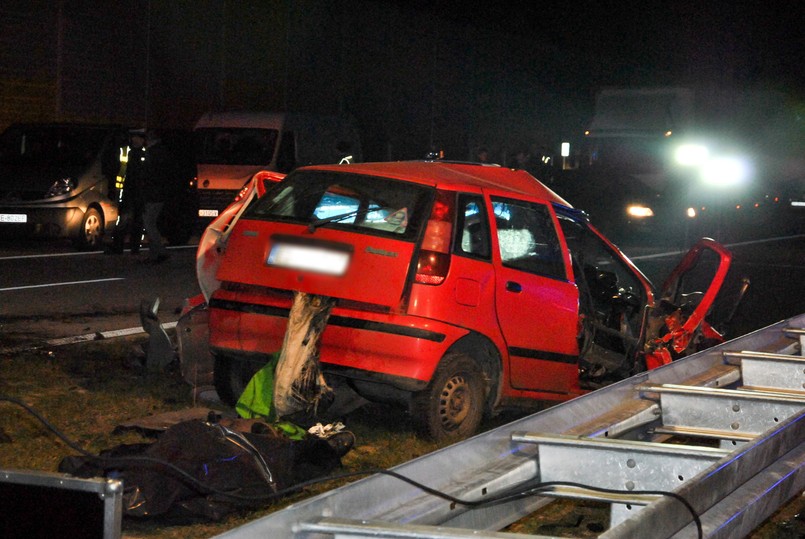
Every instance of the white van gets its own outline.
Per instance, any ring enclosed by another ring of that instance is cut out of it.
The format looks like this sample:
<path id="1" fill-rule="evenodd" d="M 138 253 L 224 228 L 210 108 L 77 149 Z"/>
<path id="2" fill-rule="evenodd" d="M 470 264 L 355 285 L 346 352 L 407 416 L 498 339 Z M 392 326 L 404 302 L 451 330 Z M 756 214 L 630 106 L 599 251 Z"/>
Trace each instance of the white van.
<path id="1" fill-rule="evenodd" d="M 338 163 L 343 161 L 360 162 L 362 158 L 360 141 L 356 127 L 349 118 L 286 112 L 209 112 L 199 119 L 194 130 L 197 153 L 199 218 L 206 219 L 215 218 L 235 197 L 256 172 L 266 170 L 286 173 L 302 165 Z"/>

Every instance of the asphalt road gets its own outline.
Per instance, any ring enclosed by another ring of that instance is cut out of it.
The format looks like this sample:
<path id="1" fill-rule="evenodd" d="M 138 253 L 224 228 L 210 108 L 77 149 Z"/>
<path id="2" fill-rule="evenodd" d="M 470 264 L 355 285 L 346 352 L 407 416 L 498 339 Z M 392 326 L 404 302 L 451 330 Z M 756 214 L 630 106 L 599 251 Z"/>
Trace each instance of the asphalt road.
<path id="1" fill-rule="evenodd" d="M 42 241 L 10 242 L 0 242 L 0 351 L 28 345 L 38 345 L 52 339 L 109 332 L 140 326 L 139 309 L 141 302 L 160 298 L 159 319 L 165 323 L 175 322 L 185 299 L 198 293 L 195 271 L 195 246 L 174 247 L 169 260 L 159 265 L 142 264 L 143 253 L 138 257 L 128 253 L 113 257 L 99 252 L 84 253 L 74 251 L 69 244 Z M 733 253 L 733 275 L 748 276 L 752 283 L 749 293 L 735 318 L 729 336 L 737 336 L 805 311 L 805 235 L 771 238 L 728 245 Z M 683 255 L 682 251 L 654 245 L 649 241 L 642 240 L 633 244 L 623 244 L 622 249 L 658 287 Z"/>
<path id="2" fill-rule="evenodd" d="M 101 252 L 76 252 L 70 246 L 55 242 L 32 242 L 0 243 L 0 349 L 40 343 L 55 338 L 108 332 L 140 326 L 139 308 L 142 301 L 160 300 L 159 315 L 162 322 L 176 322 L 185 299 L 199 293 L 195 272 L 195 245 L 170 248 L 171 259 L 157 265 L 143 263 L 147 250 L 138 256 L 127 253 L 116 256 L 105 255 Z"/>
<path id="3" fill-rule="evenodd" d="M 780 236 L 741 242 L 724 243 L 733 254 L 732 264 L 727 279 L 733 286 L 742 276 L 751 280 L 749 290 L 728 328 L 727 338 L 733 338 L 805 312 L 805 235 Z M 661 286 L 665 278 L 683 255 L 679 250 L 675 253 L 643 245 L 623 246 L 622 249 L 652 281 L 657 287 Z"/>

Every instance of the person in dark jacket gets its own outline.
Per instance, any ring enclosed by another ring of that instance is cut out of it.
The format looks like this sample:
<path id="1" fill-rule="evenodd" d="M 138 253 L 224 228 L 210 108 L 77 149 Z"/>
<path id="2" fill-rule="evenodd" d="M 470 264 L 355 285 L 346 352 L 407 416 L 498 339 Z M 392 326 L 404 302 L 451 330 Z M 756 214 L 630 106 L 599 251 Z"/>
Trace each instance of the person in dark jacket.
<path id="1" fill-rule="evenodd" d="M 112 236 L 112 244 L 105 252 L 109 254 L 123 254 L 126 236 L 128 235 L 131 254 L 138 254 L 144 225 L 143 215 L 145 207 L 144 188 L 146 172 L 145 150 L 146 134 L 145 129 L 136 129 L 129 132 L 130 140 L 123 183 L 119 193 L 118 207 L 119 215 L 117 225 Z"/>
<path id="2" fill-rule="evenodd" d="M 149 254 L 147 262 L 154 263 L 160 263 L 168 259 L 169 255 L 165 246 L 157 223 L 166 199 L 166 195 L 171 181 L 172 159 L 157 132 L 149 131 L 147 137 L 144 184 L 143 185 L 144 211 L 143 218 L 145 230 L 149 243 Z"/>

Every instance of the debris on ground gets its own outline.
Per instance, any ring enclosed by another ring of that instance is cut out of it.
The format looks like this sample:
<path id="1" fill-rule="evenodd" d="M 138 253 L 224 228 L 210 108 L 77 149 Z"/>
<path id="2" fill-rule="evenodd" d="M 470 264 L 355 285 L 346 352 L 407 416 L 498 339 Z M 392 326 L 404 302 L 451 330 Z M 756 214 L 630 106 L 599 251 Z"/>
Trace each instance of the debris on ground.
<path id="1" fill-rule="evenodd" d="M 123 510 L 125 516 L 144 518 L 158 517 L 176 522 L 191 522 L 201 520 L 218 521 L 232 512 L 268 506 L 288 489 L 303 482 L 328 475 L 341 466 L 341 459 L 352 447 L 354 436 L 348 431 L 342 430 L 327 439 L 307 433 L 297 439 L 289 438 L 284 430 L 264 421 L 226 418 L 210 412 L 207 420 L 192 419 L 178 422 L 164 430 L 153 443 L 125 444 L 103 451 L 97 459 L 85 455 L 68 457 L 61 461 L 58 471 L 82 478 L 99 477 L 122 479 L 124 483 Z"/>

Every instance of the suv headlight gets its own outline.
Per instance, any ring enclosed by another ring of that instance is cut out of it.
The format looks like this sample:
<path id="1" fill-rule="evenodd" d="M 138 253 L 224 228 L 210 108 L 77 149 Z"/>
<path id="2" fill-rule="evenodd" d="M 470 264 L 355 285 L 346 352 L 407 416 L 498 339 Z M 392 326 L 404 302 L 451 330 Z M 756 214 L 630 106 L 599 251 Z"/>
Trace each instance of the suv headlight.
<path id="1" fill-rule="evenodd" d="M 76 186 L 76 181 L 72 178 L 62 178 L 62 179 L 55 181 L 50 187 L 46 193 L 45 197 L 49 198 L 67 194 L 71 192 Z"/>

